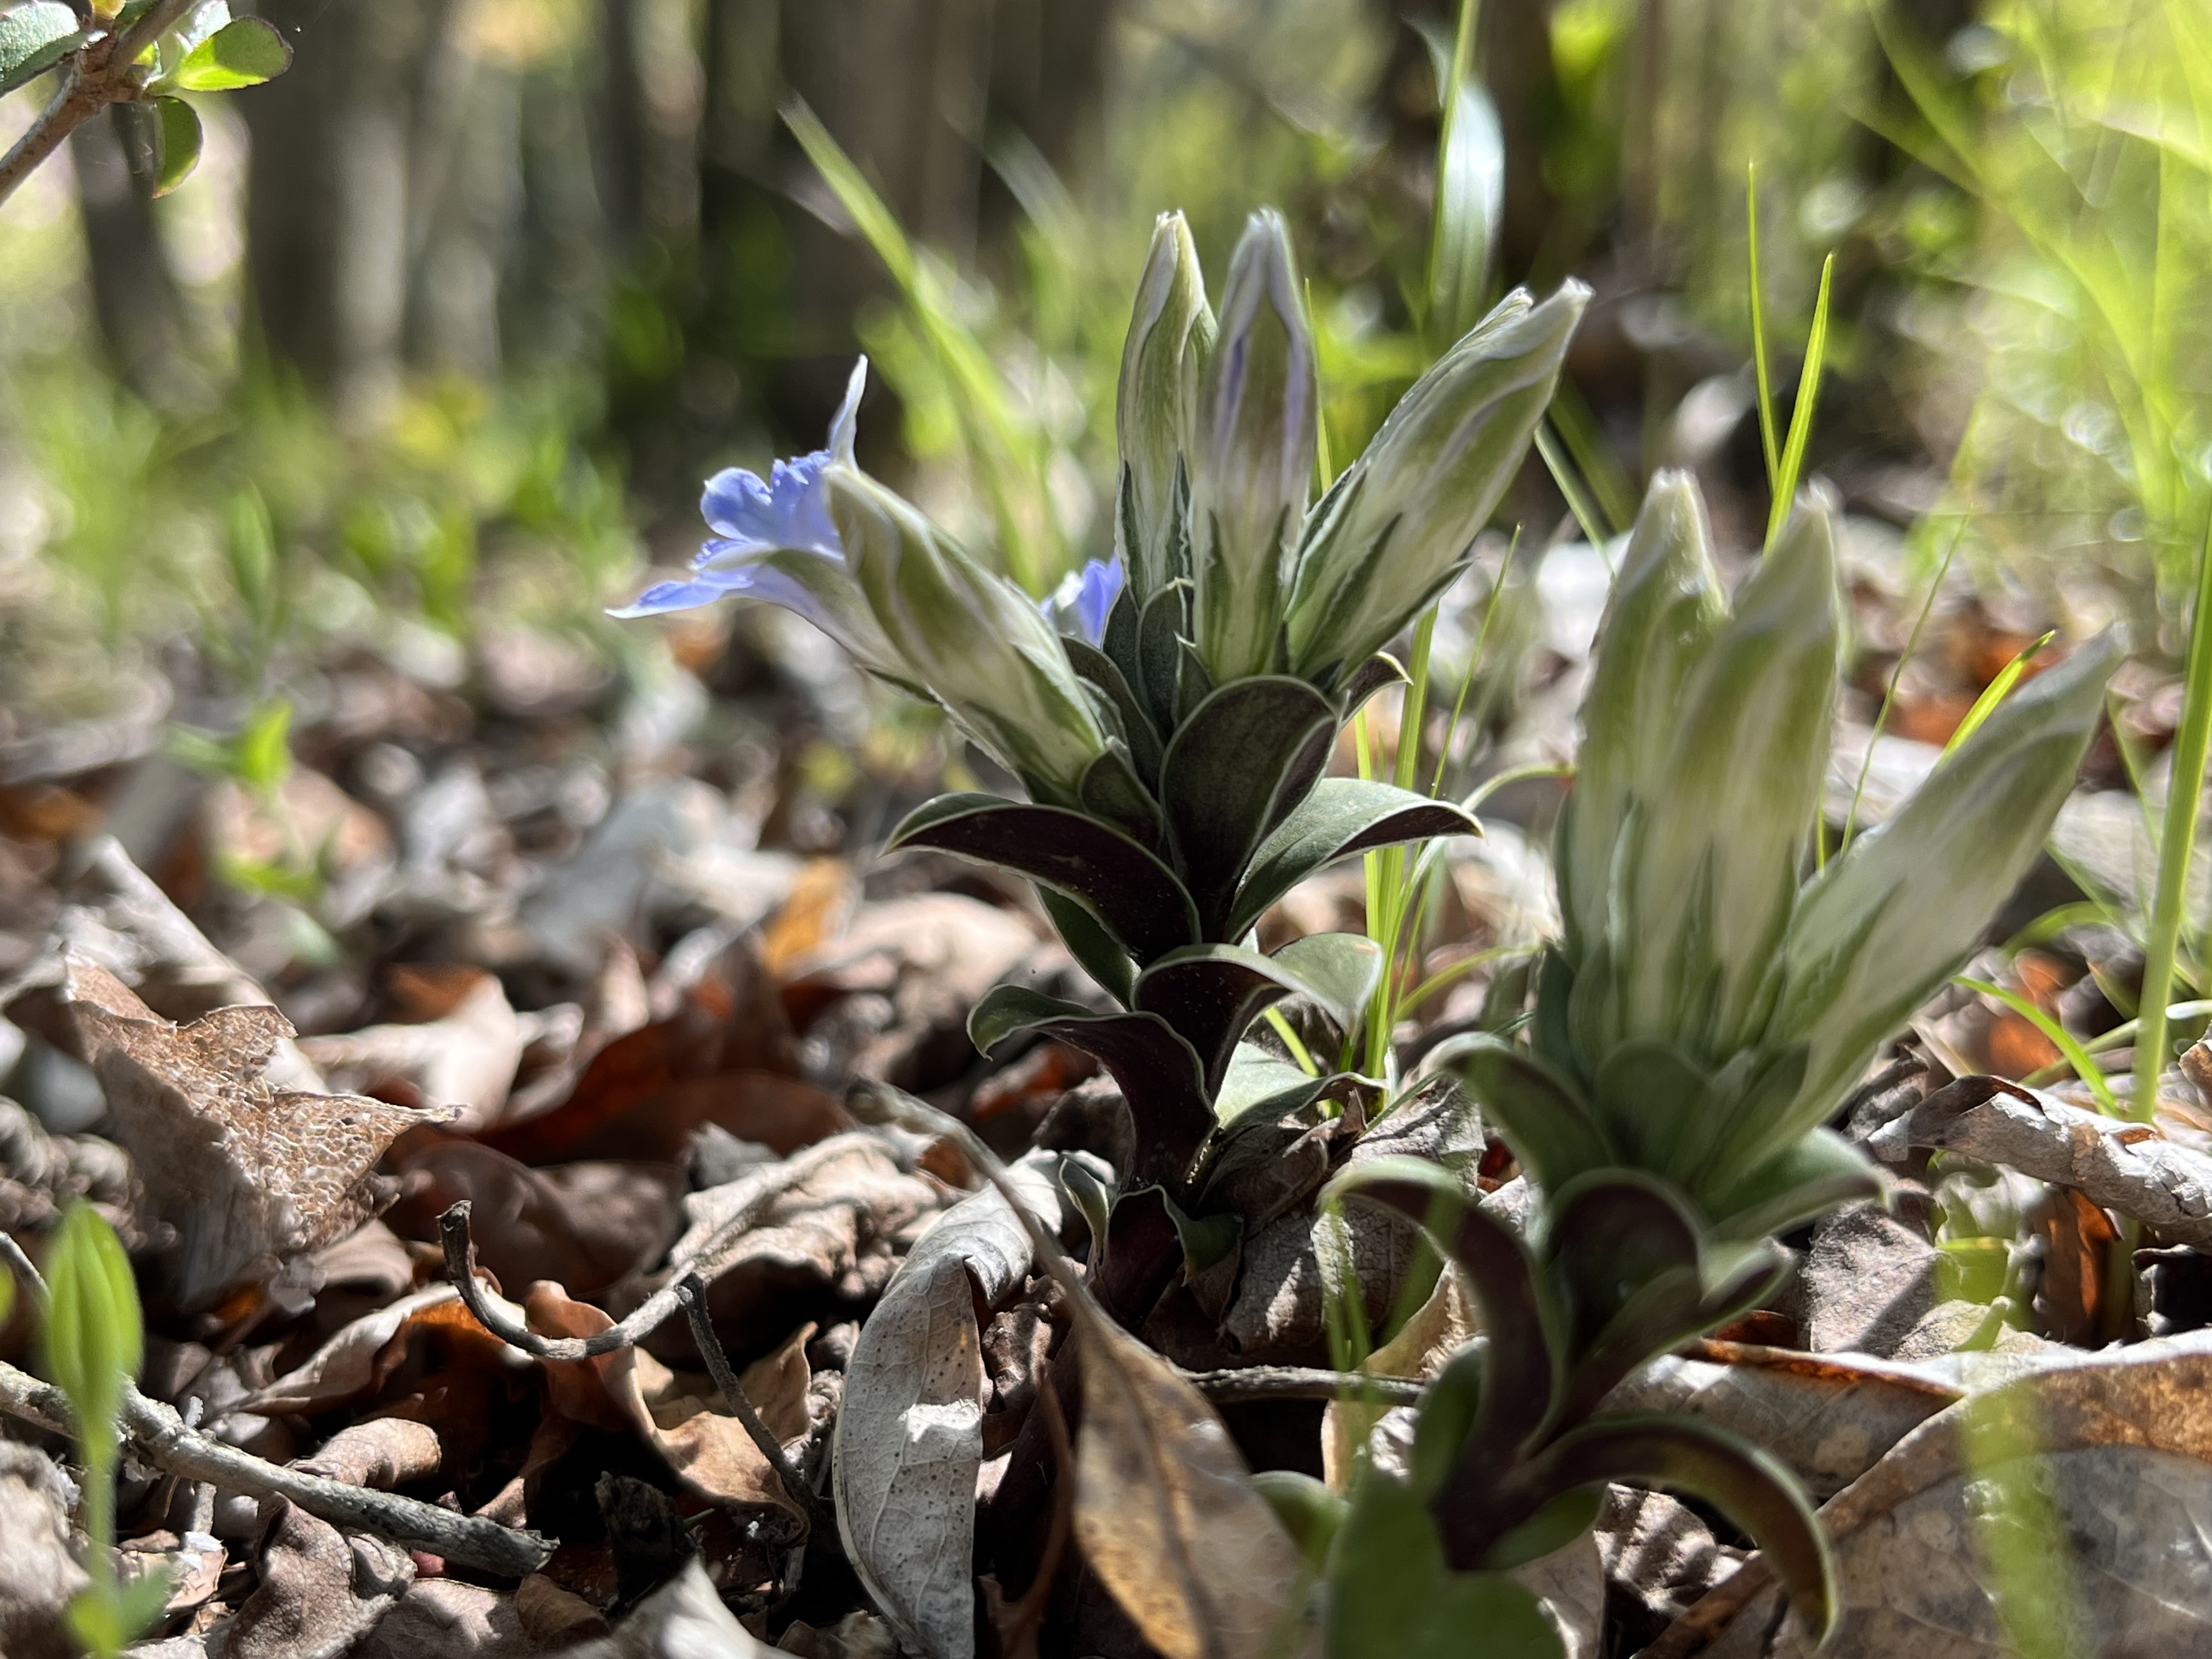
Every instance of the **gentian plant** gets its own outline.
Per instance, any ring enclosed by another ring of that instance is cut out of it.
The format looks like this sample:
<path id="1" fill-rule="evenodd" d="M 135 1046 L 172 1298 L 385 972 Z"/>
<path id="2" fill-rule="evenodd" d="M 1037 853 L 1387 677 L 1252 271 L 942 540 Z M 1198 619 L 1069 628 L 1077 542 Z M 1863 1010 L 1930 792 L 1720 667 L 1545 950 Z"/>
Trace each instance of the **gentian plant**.
<path id="1" fill-rule="evenodd" d="M 1232 258 L 1217 324 L 1182 216 L 1161 218 L 1140 282 L 1119 382 L 1115 556 L 1080 571 L 1041 606 L 854 464 L 858 368 L 824 449 L 757 476 L 730 471 L 708 482 L 703 511 L 716 531 L 687 580 L 653 587 L 623 615 L 653 615 L 741 592 L 791 607 L 836 638 L 872 673 L 943 705 L 961 729 L 1023 784 L 1027 800 L 966 792 L 932 800 L 896 827 L 891 846 L 938 848 L 1029 878 L 1071 952 L 1117 1005 L 1111 1012 L 1002 985 L 976 1007 L 969 1030 L 982 1050 L 1037 1032 L 1094 1054 L 1118 1081 L 1133 1118 L 1136 1148 L 1118 1196 L 1165 1210 L 1188 1249 L 1224 1115 L 1261 1097 L 1291 1111 L 1347 1083 L 1270 1064 L 1239 1040 L 1272 1002 L 1307 996 L 1342 1030 L 1355 1029 L 1380 971 L 1376 946 L 1356 934 L 1312 935 L 1266 955 L 1250 943 L 1261 913 L 1315 870 L 1367 848 L 1474 828 L 1457 807 L 1382 783 L 1323 776 L 1340 730 L 1368 696 L 1403 676 L 1382 648 L 1468 564 L 1474 542 L 1522 460 L 1589 292 L 1572 282 L 1540 305 L 1516 291 L 1468 333 L 1411 388 L 1363 455 L 1315 502 L 1318 414 L 1314 352 L 1291 249 L 1279 216 L 1254 215 Z"/>
<path id="2" fill-rule="evenodd" d="M 1758 1540 L 1819 1641 L 1835 1613 L 1827 1551 L 1802 1490 L 1779 1463 L 1725 1433 L 1688 1419 L 1601 1414 L 1603 1397 L 1636 1367 L 1761 1304 L 1788 1267 L 1771 1235 L 1882 1187 L 1872 1164 L 1826 1126 L 1886 1040 L 1958 967 L 2041 848 L 2098 720 L 2118 642 L 2102 638 L 2018 690 L 1885 823 L 1823 862 L 1818 826 L 1838 670 L 1839 608 L 1831 507 L 1810 495 L 1730 605 L 1713 567 L 1703 504 L 1686 477 L 1659 475 L 1631 537 L 1598 637 L 1577 776 L 1558 826 L 1555 862 L 1565 936 L 1546 954 L 1525 1037 L 1468 1036 L 1438 1048 L 1507 1140 L 1541 1199 L 1526 1238 L 1478 1208 L 1443 1170 L 1410 1160 L 1379 1159 L 1340 1176 L 1334 1191 L 1385 1204 L 1426 1226 L 1468 1275 L 1485 1334 L 1452 1359 L 1422 1399 L 1407 1469 L 1361 1468 L 1349 1500 L 1304 1493 L 1326 1537 L 1331 1654 L 1446 1652 L 1475 1607 L 1499 1634 L 1484 1653 L 1551 1655 L 1559 1644 L 1503 1571 L 1568 1541 L 1593 1521 L 1607 1481 L 1670 1485 L 1710 1499 Z"/>

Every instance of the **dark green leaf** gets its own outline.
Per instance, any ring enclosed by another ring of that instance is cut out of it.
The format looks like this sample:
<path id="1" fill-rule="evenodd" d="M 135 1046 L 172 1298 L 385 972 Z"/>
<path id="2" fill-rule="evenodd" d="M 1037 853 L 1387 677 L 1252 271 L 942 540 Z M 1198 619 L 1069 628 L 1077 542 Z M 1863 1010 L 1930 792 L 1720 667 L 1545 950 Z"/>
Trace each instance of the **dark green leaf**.
<path id="1" fill-rule="evenodd" d="M 1603 1509 L 1605 1494 L 1601 1487 L 1569 1492 L 1552 1500 L 1530 1518 L 1506 1533 L 1491 1547 L 1486 1565 L 1494 1570 L 1507 1571 L 1539 1559 L 1568 1545 L 1592 1528 Z"/>
<path id="2" fill-rule="evenodd" d="M 235 19 L 196 46 L 166 81 L 176 88 L 189 91 L 221 91 L 259 85 L 281 75 L 291 65 L 292 50 L 277 29 L 264 19 L 252 16 Z"/>
<path id="3" fill-rule="evenodd" d="M 1138 842 L 1105 824 L 1066 808 L 1012 802 L 981 793 L 956 793 L 939 797 L 914 811 L 891 833 L 886 850 L 909 846 L 927 847 L 1010 869 L 1084 903 L 1139 962 L 1147 961 L 1197 939 L 1199 921 L 1189 897 L 1170 870 Z"/>
<path id="4" fill-rule="evenodd" d="M 159 123 L 161 153 L 151 193 L 157 197 L 165 195 L 182 183 L 194 169 L 202 150 L 203 133 L 200 119 L 191 106 L 181 99 L 165 97 L 151 100 Z"/>
<path id="5" fill-rule="evenodd" d="M 1217 689 L 1211 672 L 1190 640 L 1179 641 L 1179 659 L 1176 672 L 1176 722 L 1178 726 L 1188 719 Z"/>
<path id="6" fill-rule="evenodd" d="M 1693 1418 L 1650 1416 L 1600 1419 L 1564 1437 L 1542 1454 L 1532 1475 L 1543 1491 L 1561 1492 L 1610 1480 L 1655 1485 L 1679 1489 L 1714 1504 L 1753 1539 L 1769 1565 L 1788 1589 L 1814 1646 L 1826 1640 L 1837 1614 L 1833 1561 L 1817 1518 L 1795 1477 L 1774 1457 Z"/>
<path id="7" fill-rule="evenodd" d="M 1120 667 L 1107 653 L 1071 635 L 1061 635 L 1061 647 L 1079 678 L 1103 693 L 1118 714 L 1136 770 L 1149 788 L 1157 785 L 1163 750 L 1160 738 Z M 1117 615 L 1127 595 L 1115 602 Z"/>
<path id="8" fill-rule="evenodd" d="M 1326 699 L 1300 680 L 1271 676 L 1237 680 L 1212 694 L 1175 732 L 1163 760 L 1161 795 L 1179 862 L 1203 916 L 1218 917 L 1267 824 L 1291 810 L 1284 797 L 1294 764 L 1316 733 L 1334 730 L 1334 712 Z"/>
<path id="9" fill-rule="evenodd" d="M 1710 1152 L 1710 1140 L 1723 1125 L 1711 1079 L 1671 1044 L 1654 1040 L 1630 1040 L 1611 1048 L 1599 1066 L 1593 1084 L 1593 1103 L 1626 1163 L 1680 1180 L 1704 1165 Z"/>
<path id="10" fill-rule="evenodd" d="M 1189 584 L 1178 580 L 1160 590 L 1146 603 L 1140 614 L 1137 644 L 1138 673 L 1132 688 L 1150 713 L 1156 729 L 1164 734 L 1172 732 L 1176 723 L 1176 700 L 1188 622 Z"/>
<path id="11" fill-rule="evenodd" d="M 1074 900 L 1047 886 L 1036 884 L 1033 887 L 1048 917 L 1072 956 L 1103 989 L 1125 1006 L 1128 1004 L 1133 983 L 1134 966 L 1126 951 L 1089 910 Z"/>
<path id="12" fill-rule="evenodd" d="M 1433 1503 L 1447 1486 L 1479 1414 L 1487 1373 L 1490 1338 L 1478 1335 L 1455 1351 L 1422 1395 L 1417 1413 L 1407 1471 L 1414 1491 L 1424 1504 Z"/>
<path id="13" fill-rule="evenodd" d="M 1017 986 L 1001 984 L 985 995 L 970 1016 L 969 1032 L 976 1048 L 986 1054 L 1012 1036 L 1034 1030 L 1097 1058 L 1119 1084 L 1132 1115 L 1140 1150 L 1129 1178 L 1182 1182 L 1215 1123 L 1199 1058 L 1189 1044 L 1157 1015 L 1143 1012 L 1098 1014 L 1073 1003 Z"/>
<path id="14" fill-rule="evenodd" d="M 1124 1326 L 1133 1329 L 1141 1326 L 1173 1282 L 1186 1257 L 1164 1190 L 1154 1185 L 1120 1193 L 1108 1221 L 1108 1240 L 1096 1287 L 1102 1302 Z"/>
<path id="15" fill-rule="evenodd" d="M 1086 769 L 1079 786 L 1079 802 L 1086 812 L 1113 823 L 1151 850 L 1158 851 L 1164 843 L 1164 826 L 1158 803 L 1139 778 L 1126 748 L 1117 740 L 1111 740 Z"/>
<path id="16" fill-rule="evenodd" d="M 1534 1595 L 1505 1574 L 1450 1572 L 1429 1512 L 1404 1483 L 1371 1467 L 1362 1468 L 1330 1555 L 1325 1638 L 1329 1659 L 1462 1659 L 1477 1651 L 1486 1659 L 1561 1659 L 1560 1640 Z"/>
<path id="17" fill-rule="evenodd" d="M 1343 933 L 1307 934 L 1277 951 L 1273 960 L 1291 974 L 1336 1025 L 1341 1036 L 1361 1028 L 1369 1003 L 1381 981 L 1382 964 L 1380 945 L 1364 935 Z"/>
<path id="18" fill-rule="evenodd" d="M 1348 1500 L 1316 1477 L 1286 1470 L 1267 1470 L 1255 1473 L 1253 1480 L 1316 1572 L 1324 1567 L 1328 1551 L 1348 1510 Z"/>
<path id="19" fill-rule="evenodd" d="M 1456 1067 L 1486 1120 L 1496 1126 L 1537 1184 L 1553 1191 L 1580 1172 L 1619 1163 L 1608 1139 L 1571 1082 L 1543 1061 L 1486 1032 L 1449 1039 L 1432 1051 L 1426 1062 L 1431 1068 Z"/>
<path id="20" fill-rule="evenodd" d="M 1138 689 L 1139 662 L 1138 646 L 1140 609 L 1133 584 L 1125 582 L 1109 613 L 1102 642 L 1103 653 L 1114 664 L 1132 692 Z"/>
<path id="21" fill-rule="evenodd" d="M 1378 847 L 1436 836 L 1479 833 L 1479 825 L 1456 806 L 1380 783 L 1346 778 L 1323 778 L 1256 850 L 1224 932 L 1229 937 L 1242 937 L 1267 908 L 1298 883 L 1336 860 Z"/>
<path id="22" fill-rule="evenodd" d="M 1537 1251 L 1553 1262 L 1555 1277 L 1565 1292 L 1573 1348 L 1582 1350 L 1643 1284 L 1669 1269 L 1688 1269 L 1694 1300 L 1700 1247 L 1699 1229 L 1680 1197 L 1659 1178 L 1640 1170 L 1617 1168 L 1591 1171 L 1549 1188 Z"/>
<path id="23" fill-rule="evenodd" d="M 1395 1209 L 1432 1234 L 1440 1249 L 1460 1265 L 1480 1307 L 1482 1328 L 1491 1339 L 1481 1403 L 1462 1454 L 1462 1462 L 1484 1470 L 1509 1462 L 1550 1419 L 1560 1384 L 1559 1320 L 1524 1246 L 1512 1230 L 1472 1203 L 1449 1170 L 1411 1158 L 1389 1156 L 1352 1165 L 1325 1190 L 1324 1196 L 1360 1197 Z"/>
<path id="24" fill-rule="evenodd" d="M 1133 1006 L 1158 1016 L 1188 1042 L 1201 1060 L 1209 1098 L 1219 1089 L 1236 1046 L 1247 1026 L 1269 1003 L 1306 988 L 1290 971 L 1261 952 L 1239 946 L 1211 945 L 1186 947 L 1158 959 L 1136 977 Z"/>
<path id="25" fill-rule="evenodd" d="M 1375 693 L 1390 685 L 1407 684 L 1408 678 L 1403 667 L 1395 657 L 1387 653 L 1378 653 L 1368 659 L 1349 676 L 1338 696 L 1340 721 L 1348 721 Z"/>
<path id="26" fill-rule="evenodd" d="M 84 42 L 75 11 L 59 0 L 33 0 L 33 3 L 20 5 L 0 15 L 0 94 L 27 83 Z"/>
<path id="27" fill-rule="evenodd" d="M 1091 1235 L 1087 1264 L 1094 1277 L 1105 1248 L 1111 1212 L 1116 1194 L 1098 1174 L 1072 1156 L 1060 1162 L 1059 1178 L 1063 1191 L 1084 1218 Z"/>

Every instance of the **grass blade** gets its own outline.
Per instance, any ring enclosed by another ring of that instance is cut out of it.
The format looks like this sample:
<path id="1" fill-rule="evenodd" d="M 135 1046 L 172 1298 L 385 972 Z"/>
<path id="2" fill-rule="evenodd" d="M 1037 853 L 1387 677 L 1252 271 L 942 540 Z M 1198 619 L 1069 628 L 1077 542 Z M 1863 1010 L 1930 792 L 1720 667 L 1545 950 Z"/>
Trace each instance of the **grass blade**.
<path id="1" fill-rule="evenodd" d="M 2113 1117 L 2124 1115 L 2101 1068 L 2075 1036 L 2028 999 L 1996 984 L 1961 975 L 1954 982 L 1997 1001 L 2027 1021 L 2057 1048 L 2081 1081 L 2090 1089 L 2102 1111 Z"/>
<path id="2" fill-rule="evenodd" d="M 2198 562 L 2198 579 L 2185 667 L 2182 716 L 2172 748 L 2173 757 L 2160 847 L 2157 885 L 2146 939 L 2141 1010 L 2142 1036 L 2136 1046 L 2133 1115 L 2148 1121 L 2155 1115 L 2158 1085 L 2166 1059 L 2168 1005 L 2182 927 L 2188 872 L 2194 848 L 2206 770 L 2208 744 L 2212 744 L 2212 521 L 2209 521 Z"/>
<path id="3" fill-rule="evenodd" d="M 1947 757 L 1964 744 L 2003 700 L 2022 676 L 2029 662 L 2049 645 L 2058 631 L 2053 628 L 2018 653 L 1990 681 L 1948 740 L 1942 753 Z"/>
<path id="4" fill-rule="evenodd" d="M 1949 542 L 1931 581 L 1929 592 L 1889 679 L 1868 742 L 1838 846 L 1838 851 L 1849 845 L 1871 767 L 1875 745 L 1884 731 L 1905 667 L 1916 653 L 1919 641 L 1966 529 L 1966 520 L 1962 514 L 1959 527 Z"/>
<path id="5" fill-rule="evenodd" d="M 1759 265 L 1756 193 L 1756 162 L 1747 162 L 1747 210 L 1749 302 L 1759 421 L 1765 461 L 1771 490 L 1775 489 L 1780 465 L 1775 432 L 1774 415 L 1764 325 L 1762 286 Z"/>
<path id="6" fill-rule="evenodd" d="M 1788 438 L 1775 482 L 1765 544 L 1771 549 L 1786 522 L 1797 489 L 1811 428 L 1826 346 L 1834 255 L 1831 254 L 1824 260 L 1805 361 Z"/>
<path id="7" fill-rule="evenodd" d="M 1602 550 L 1608 539 L 1602 528 L 1602 522 L 1583 485 L 1568 453 L 1548 418 L 1538 426 L 1535 435 L 1535 446 L 1588 543 Z"/>

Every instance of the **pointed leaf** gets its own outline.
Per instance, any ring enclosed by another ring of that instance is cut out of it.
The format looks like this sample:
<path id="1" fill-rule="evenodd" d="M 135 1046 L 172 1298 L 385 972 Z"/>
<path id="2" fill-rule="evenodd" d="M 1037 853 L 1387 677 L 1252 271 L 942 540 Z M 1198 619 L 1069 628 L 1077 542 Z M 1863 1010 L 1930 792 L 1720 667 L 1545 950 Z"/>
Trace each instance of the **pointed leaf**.
<path id="1" fill-rule="evenodd" d="M 152 194 L 156 197 L 166 195 L 180 185 L 194 171 L 203 147 L 203 131 L 199 117 L 189 104 L 181 99 L 164 97 L 152 100 L 160 131 L 160 160 L 153 179 Z"/>
<path id="2" fill-rule="evenodd" d="M 1139 779 L 1126 747 L 1117 739 L 1111 739 L 1085 771 L 1077 790 L 1083 811 L 1109 823 L 1151 850 L 1158 850 L 1164 842 L 1165 827 L 1158 805 Z"/>
<path id="3" fill-rule="evenodd" d="M 1188 626 L 1189 586 L 1187 581 L 1176 581 L 1162 589 L 1145 604 L 1139 619 L 1137 647 L 1138 674 L 1132 688 L 1150 713 L 1155 728 L 1163 734 L 1172 732 L 1176 724 L 1176 695 Z"/>
<path id="4" fill-rule="evenodd" d="M 1405 684 L 1408 678 L 1402 665 L 1389 653 L 1376 653 L 1355 669 L 1338 693 L 1340 720 L 1347 722 L 1374 694 L 1389 686 Z"/>
<path id="5" fill-rule="evenodd" d="M 1818 1520 L 1796 1480 L 1778 1461 L 1718 1429 L 1689 1417 L 1641 1416 L 1601 1419 L 1565 1436 L 1540 1456 L 1535 1475 L 1545 1490 L 1563 1492 L 1608 1480 L 1659 1485 L 1678 1489 L 1714 1504 L 1753 1539 L 1772 1570 L 1787 1587 L 1815 1647 L 1826 1639 L 1838 1614 L 1833 1561 Z"/>
<path id="6" fill-rule="evenodd" d="M 1274 953 L 1274 960 L 1294 976 L 1340 1030 L 1346 1034 L 1361 1027 L 1370 1002 L 1381 981 L 1382 965 L 1381 948 L 1365 935 L 1341 933 L 1309 934 L 1289 943 Z"/>
<path id="7" fill-rule="evenodd" d="M 1560 1639 L 1533 1594 L 1504 1573 L 1450 1571 L 1431 1514 L 1405 1483 L 1370 1465 L 1362 1468 L 1332 1551 L 1326 1616 L 1328 1659 L 1462 1659 L 1479 1651 L 1483 1659 L 1561 1659 Z"/>
<path id="8" fill-rule="evenodd" d="M 1092 979 L 1119 1003 L 1127 1006 L 1133 990 L 1134 967 L 1123 947 L 1085 906 L 1048 886 L 1033 885 L 1033 889 L 1065 946 Z"/>
<path id="9" fill-rule="evenodd" d="M 1397 842 L 1439 836 L 1480 833 L 1476 821 L 1455 805 L 1383 784 L 1349 778 L 1324 778 L 1256 850 L 1224 932 L 1241 938 L 1267 908 L 1298 883 L 1340 858 Z"/>
<path id="10" fill-rule="evenodd" d="M 1304 682 L 1285 677 L 1267 676 L 1237 681 L 1210 695 L 1182 725 L 1168 745 L 1162 769 L 1162 798 L 1185 878 L 1203 909 L 1224 906 L 1268 822 L 1281 819 L 1293 804 L 1284 799 L 1296 763 L 1316 732 L 1334 731 L 1334 712 L 1327 700 Z"/>
<path id="11" fill-rule="evenodd" d="M 84 42 L 75 10 L 58 0 L 33 0 L 33 3 L 16 6 L 0 15 L 0 94 L 27 83 Z"/>
<path id="12" fill-rule="evenodd" d="M 1522 1241 L 1509 1227 L 1476 1206 L 1443 1167 L 1408 1158 L 1385 1156 L 1351 1166 L 1324 1190 L 1324 1198 L 1357 1196 L 1391 1207 L 1432 1234 L 1439 1248 L 1462 1267 L 1482 1311 L 1481 1327 L 1491 1340 L 1481 1401 L 1462 1454 L 1462 1462 L 1485 1468 L 1510 1459 L 1550 1417 L 1559 1383 L 1558 1319 Z"/>
<path id="13" fill-rule="evenodd" d="M 1787 1231 L 1843 1204 L 1858 1200 L 1882 1198 L 1888 1189 L 1888 1177 L 1859 1148 L 1832 1131 L 1819 1127 L 1708 1201 L 1715 1237 L 1725 1239 L 1753 1239 Z"/>
<path id="14" fill-rule="evenodd" d="M 1102 692 L 1119 714 L 1135 769 L 1148 787 L 1157 786 L 1163 749 L 1148 710 L 1141 705 L 1124 673 L 1108 653 L 1077 637 L 1063 635 L 1060 644 L 1073 669 L 1085 682 Z M 1115 614 L 1121 615 L 1126 592 L 1124 599 L 1117 599 Z"/>
<path id="15" fill-rule="evenodd" d="M 1316 1477 L 1287 1470 L 1264 1470 L 1253 1475 L 1255 1485 L 1301 1550 L 1310 1566 L 1317 1572 L 1323 1568 L 1330 1548 L 1349 1508 L 1347 1498 Z"/>
<path id="16" fill-rule="evenodd" d="M 1607 1137 L 1571 1083 L 1546 1063 L 1486 1032 L 1447 1040 L 1431 1053 L 1427 1063 L 1432 1068 L 1455 1067 L 1487 1120 L 1499 1130 L 1536 1183 L 1554 1191 L 1581 1171 L 1613 1165 L 1618 1162 Z"/>
<path id="17" fill-rule="evenodd" d="M 1245 947 L 1219 945 L 1194 945 L 1170 953 L 1148 966 L 1137 978 L 1133 1006 L 1158 1014 L 1189 1042 L 1203 1060 L 1209 1095 L 1219 1093 L 1237 1045 L 1252 1020 L 1271 1003 L 1285 995 L 1309 995 L 1342 1026 L 1348 1012 L 1353 1020 L 1380 976 L 1380 951 L 1371 941 L 1358 935 L 1328 934 L 1297 941 L 1272 957 Z"/>
<path id="18" fill-rule="evenodd" d="M 1189 1043 L 1155 1013 L 1102 1013 L 1015 985 L 1000 985 L 979 1001 L 969 1019 L 970 1040 L 986 1054 L 1010 1036 L 1034 1030 L 1097 1057 L 1119 1084 L 1133 1118 L 1139 1147 L 1132 1178 L 1180 1182 L 1215 1125 L 1200 1059 Z"/>
<path id="19" fill-rule="evenodd" d="M 1011 802 L 982 793 L 956 793 L 939 797 L 912 812 L 890 835 L 886 850 L 911 846 L 927 847 L 1011 869 L 1084 903 L 1139 961 L 1147 961 L 1197 939 L 1197 918 L 1188 895 L 1164 865 L 1129 836 L 1077 812 L 1057 807 Z"/>
<path id="20" fill-rule="evenodd" d="M 285 72 L 292 61 L 292 49 L 275 26 L 260 17 L 239 17 L 194 47 L 167 80 L 167 84 L 185 91 L 222 91 L 263 84 Z"/>

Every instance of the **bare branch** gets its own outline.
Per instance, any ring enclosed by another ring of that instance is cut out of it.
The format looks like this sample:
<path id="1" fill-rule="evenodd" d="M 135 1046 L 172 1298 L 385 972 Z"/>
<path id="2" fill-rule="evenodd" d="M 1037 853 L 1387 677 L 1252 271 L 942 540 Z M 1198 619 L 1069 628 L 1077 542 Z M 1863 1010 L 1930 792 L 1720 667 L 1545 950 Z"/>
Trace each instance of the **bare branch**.
<path id="1" fill-rule="evenodd" d="M 827 1540 L 836 1538 L 836 1518 L 788 1457 L 781 1443 L 763 1421 L 744 1393 L 711 1322 L 706 1301 L 706 1285 L 696 1273 L 684 1273 L 674 1288 L 688 1317 L 691 1333 L 727 1406 L 776 1474 L 787 1494 L 808 1518 L 813 1537 Z"/>
<path id="2" fill-rule="evenodd" d="M 374 1534 L 493 1575 L 519 1578 L 541 1566 L 552 1553 L 552 1543 L 533 1532 L 517 1530 L 390 1492 L 367 1490 L 270 1463 L 198 1432 L 169 1407 L 125 1385 L 120 1427 L 147 1461 L 178 1477 L 264 1500 L 282 1498 L 342 1529 Z M 0 1411 L 58 1433 L 71 1433 L 69 1402 L 61 1390 L 0 1363 Z"/>
<path id="3" fill-rule="evenodd" d="M 1417 1404 L 1425 1385 L 1413 1379 L 1309 1367 L 1286 1366 L 1257 1366 L 1248 1368 L 1182 1373 L 1182 1377 L 1208 1400 L 1218 1403 L 1268 1400 L 1352 1401 L 1377 1401 L 1392 1406 Z"/>

